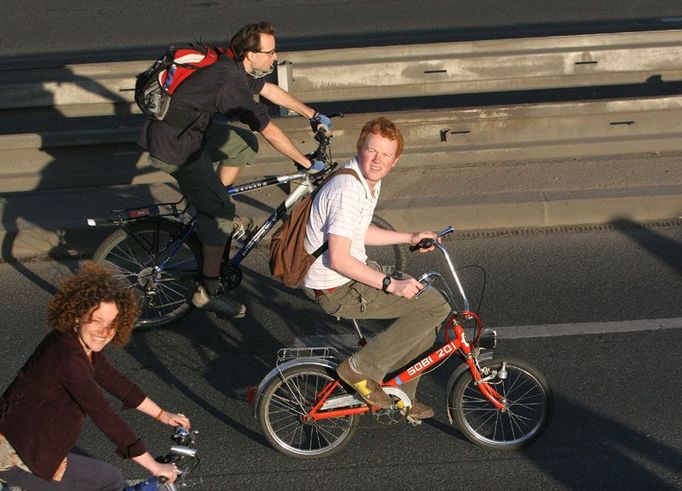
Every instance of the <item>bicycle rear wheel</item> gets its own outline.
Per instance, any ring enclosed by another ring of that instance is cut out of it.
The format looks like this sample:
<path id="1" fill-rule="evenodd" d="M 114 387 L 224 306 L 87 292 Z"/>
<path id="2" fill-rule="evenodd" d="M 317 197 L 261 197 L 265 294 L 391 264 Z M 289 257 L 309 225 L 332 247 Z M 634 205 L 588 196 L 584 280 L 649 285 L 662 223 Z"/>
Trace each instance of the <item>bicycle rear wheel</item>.
<path id="1" fill-rule="evenodd" d="M 522 361 L 511 359 L 494 359 L 481 362 L 481 369 L 487 375 L 492 370 L 499 371 L 505 362 L 507 374 L 505 380 L 497 377 L 488 382 L 506 400 L 507 410 L 501 411 L 492 405 L 475 384 L 469 371 L 465 372 L 454 385 L 449 396 L 449 410 L 459 428 L 468 440 L 484 448 L 500 450 L 513 450 L 529 443 L 540 436 L 550 421 L 552 409 L 552 396 L 550 388 L 544 377 L 537 369 Z"/>
<path id="2" fill-rule="evenodd" d="M 304 417 L 313 406 L 318 395 L 328 382 L 335 380 L 335 375 L 332 370 L 315 365 L 293 367 L 285 370 L 267 385 L 259 402 L 257 414 L 262 429 L 269 443 L 277 450 L 287 456 L 298 458 L 317 458 L 332 455 L 346 446 L 357 427 L 358 415 L 315 421 L 305 421 Z M 347 392 L 340 383 L 330 397 L 344 394 Z"/>
<path id="3" fill-rule="evenodd" d="M 389 246 L 369 246 L 366 248 L 369 259 L 373 260 L 382 265 L 389 266 L 400 271 L 405 271 L 407 266 L 406 251 L 404 245 L 393 245 Z M 380 228 L 388 230 L 395 231 L 395 228 L 387 221 L 381 217 L 375 214 L 372 219 L 372 224 Z"/>
<path id="4" fill-rule="evenodd" d="M 93 255 L 93 260 L 101 264 L 116 277 L 128 284 L 139 296 L 141 311 L 137 325 L 154 326 L 161 326 L 179 318 L 189 312 L 192 306 L 190 301 L 195 289 L 199 275 L 201 260 L 201 246 L 193 236 L 182 242 L 180 238 L 184 226 L 178 222 L 162 219 L 131 224 L 125 229 L 116 230 L 102 242 Z"/>

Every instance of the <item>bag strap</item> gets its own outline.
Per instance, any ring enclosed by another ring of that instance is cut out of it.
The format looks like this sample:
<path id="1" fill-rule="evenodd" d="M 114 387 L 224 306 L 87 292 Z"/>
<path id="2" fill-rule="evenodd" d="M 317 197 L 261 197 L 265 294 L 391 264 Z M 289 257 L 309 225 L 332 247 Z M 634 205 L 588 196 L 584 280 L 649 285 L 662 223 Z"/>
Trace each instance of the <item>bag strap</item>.
<path id="1" fill-rule="evenodd" d="M 361 182 L 360 178 L 356 172 L 352 169 L 348 168 L 341 168 L 333 173 L 325 180 L 323 184 L 318 187 L 315 191 L 315 193 L 331 180 L 334 177 L 338 175 L 351 175 Z M 311 254 L 316 259 L 324 253 L 328 248 L 328 241 L 325 241 L 320 247 Z"/>

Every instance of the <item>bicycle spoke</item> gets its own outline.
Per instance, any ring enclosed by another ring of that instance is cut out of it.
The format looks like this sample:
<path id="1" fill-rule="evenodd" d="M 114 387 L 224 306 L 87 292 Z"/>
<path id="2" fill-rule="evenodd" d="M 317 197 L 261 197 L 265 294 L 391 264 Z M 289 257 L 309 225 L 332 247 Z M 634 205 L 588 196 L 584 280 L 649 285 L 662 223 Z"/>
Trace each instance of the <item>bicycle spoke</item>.
<path id="1" fill-rule="evenodd" d="M 487 448 L 515 448 L 534 438 L 546 423 L 548 402 L 544 386 L 532 373 L 510 361 L 507 367 L 508 376 L 504 379 L 490 382 L 505 401 L 505 409 L 499 410 L 483 395 L 470 377 L 461 380 L 453 390 L 451 397 L 451 409 L 458 423 L 469 439 Z M 491 361 L 486 364 L 496 370 L 500 367 Z"/>
<path id="2" fill-rule="evenodd" d="M 281 410 L 287 410 L 303 417 L 306 413 L 306 411 L 300 409 L 300 404 L 297 408 L 296 402 L 292 403 L 289 399 L 286 399 L 278 394 L 274 394 L 273 397 L 280 405 L 283 409 Z"/>
<path id="3" fill-rule="evenodd" d="M 191 306 L 189 302 L 194 290 L 194 279 L 199 269 L 200 252 L 191 240 L 179 242 L 184 229 L 182 224 L 167 221 L 145 222 L 133 224 L 112 234 L 97 251 L 95 259 L 109 269 L 115 277 L 129 284 L 139 297 L 141 308 L 139 324 L 162 325 L 187 312 Z"/>
<path id="4" fill-rule="evenodd" d="M 264 406 L 259 406 L 259 418 L 268 438 L 275 447 L 286 453 L 304 457 L 321 455 L 341 447 L 355 428 L 355 416 L 317 420 L 317 421 L 305 418 L 318 399 L 320 393 L 332 380 L 322 367 L 314 367 L 308 372 L 302 369 L 291 371 L 284 370 L 273 381 L 273 386 L 264 397 L 267 401 Z M 339 385 L 332 394 L 345 394 L 343 387 Z"/>

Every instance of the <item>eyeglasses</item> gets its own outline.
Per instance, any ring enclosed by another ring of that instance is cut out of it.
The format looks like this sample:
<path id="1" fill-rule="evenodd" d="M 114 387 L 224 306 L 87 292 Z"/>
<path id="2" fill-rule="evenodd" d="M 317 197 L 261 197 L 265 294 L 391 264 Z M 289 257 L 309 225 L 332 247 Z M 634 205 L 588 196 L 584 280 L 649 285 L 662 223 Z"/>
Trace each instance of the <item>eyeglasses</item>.
<path id="1" fill-rule="evenodd" d="M 258 53 L 265 54 L 269 56 L 272 56 L 276 54 L 276 50 L 274 49 L 267 51 L 256 50 L 253 52 Z"/>

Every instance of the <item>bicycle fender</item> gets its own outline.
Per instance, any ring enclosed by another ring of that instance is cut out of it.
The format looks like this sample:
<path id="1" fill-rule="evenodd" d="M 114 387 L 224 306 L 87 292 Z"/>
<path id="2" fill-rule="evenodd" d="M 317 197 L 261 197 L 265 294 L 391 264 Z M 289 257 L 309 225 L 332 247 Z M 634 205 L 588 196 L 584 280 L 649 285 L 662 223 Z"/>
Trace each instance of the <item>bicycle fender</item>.
<path id="1" fill-rule="evenodd" d="M 316 357 L 302 357 L 289 360 L 274 367 L 262 380 L 259 384 L 252 400 L 253 403 L 252 408 L 254 417 L 257 418 L 257 410 L 260 399 L 265 388 L 273 379 L 279 376 L 282 371 L 299 366 L 308 365 L 319 366 L 333 370 L 336 370 L 338 363 L 332 360 Z"/>
<path id="2" fill-rule="evenodd" d="M 466 372 L 467 372 L 469 368 L 467 364 L 464 362 L 457 367 L 453 373 L 448 381 L 446 388 L 446 410 L 447 414 L 450 424 L 453 424 L 453 421 L 450 408 L 449 400 L 448 400 L 452 389 L 457 380 Z M 492 359 L 494 354 L 492 351 L 486 351 L 481 353 L 477 360 L 481 361 L 486 361 Z"/>

